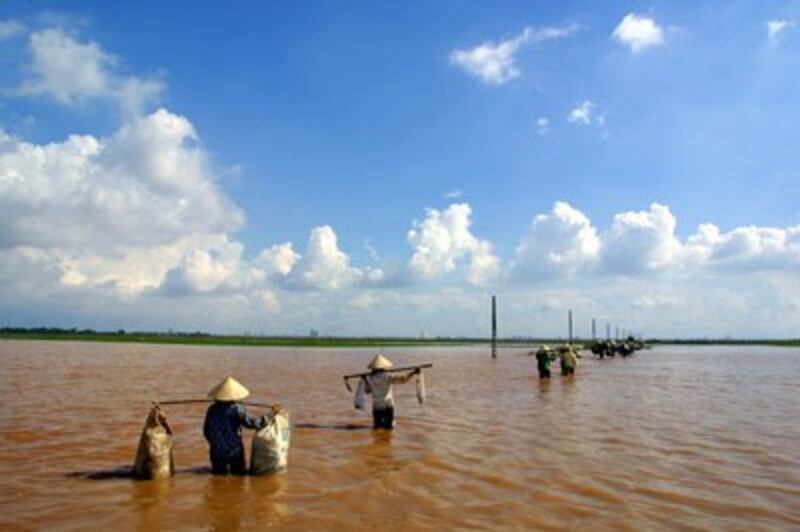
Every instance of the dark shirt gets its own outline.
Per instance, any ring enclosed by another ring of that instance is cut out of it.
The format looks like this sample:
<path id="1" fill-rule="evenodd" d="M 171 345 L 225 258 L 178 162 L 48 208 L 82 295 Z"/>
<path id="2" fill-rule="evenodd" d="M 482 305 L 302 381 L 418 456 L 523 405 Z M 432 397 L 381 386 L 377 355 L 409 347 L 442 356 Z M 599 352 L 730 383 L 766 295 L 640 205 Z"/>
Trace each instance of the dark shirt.
<path id="1" fill-rule="evenodd" d="M 226 459 L 244 451 L 241 435 L 241 427 L 258 430 L 268 425 L 268 419 L 265 415 L 257 418 L 249 416 L 243 406 L 239 403 L 216 401 L 208 408 L 204 425 L 204 434 L 210 446 L 211 454 L 217 458 Z"/>
<path id="2" fill-rule="evenodd" d="M 536 356 L 539 368 L 545 369 L 549 369 L 550 361 L 550 356 L 549 352 L 542 350 L 537 352 Z"/>

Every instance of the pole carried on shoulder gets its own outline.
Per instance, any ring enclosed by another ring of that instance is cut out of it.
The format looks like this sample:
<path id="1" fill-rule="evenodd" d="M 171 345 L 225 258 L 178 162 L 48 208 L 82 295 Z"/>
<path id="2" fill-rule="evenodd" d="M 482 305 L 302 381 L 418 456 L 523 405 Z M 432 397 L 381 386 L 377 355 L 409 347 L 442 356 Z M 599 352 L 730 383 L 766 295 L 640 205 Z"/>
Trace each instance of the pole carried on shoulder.
<path id="1" fill-rule="evenodd" d="M 434 365 L 431 363 L 424 364 L 397 368 L 391 368 L 383 371 L 388 372 L 397 372 L 408 371 L 416 369 L 423 369 L 432 367 Z M 352 390 L 349 384 L 349 379 L 354 378 L 358 378 L 365 377 L 371 374 L 371 372 L 362 372 L 343 376 L 344 383 L 348 391 L 353 391 Z"/>
<path id="2" fill-rule="evenodd" d="M 212 399 L 185 399 L 181 400 L 153 401 L 153 405 L 175 405 L 199 403 L 210 403 L 215 401 Z M 243 405 L 256 407 L 269 408 L 273 408 L 277 406 L 272 404 L 260 403 L 241 401 L 236 401 Z"/>

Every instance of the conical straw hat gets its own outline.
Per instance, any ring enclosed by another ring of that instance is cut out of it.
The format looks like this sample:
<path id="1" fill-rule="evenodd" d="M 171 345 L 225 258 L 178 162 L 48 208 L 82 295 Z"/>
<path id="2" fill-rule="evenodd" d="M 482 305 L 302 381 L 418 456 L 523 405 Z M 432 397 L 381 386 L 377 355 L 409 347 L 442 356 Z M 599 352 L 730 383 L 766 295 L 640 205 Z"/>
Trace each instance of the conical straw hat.
<path id="1" fill-rule="evenodd" d="M 393 366 L 392 362 L 387 358 L 382 355 L 378 355 L 368 364 L 368 369 L 374 370 L 378 370 L 382 369 L 384 370 L 392 368 Z"/>
<path id="2" fill-rule="evenodd" d="M 232 376 L 228 376 L 218 385 L 211 390 L 208 394 L 209 398 L 219 401 L 238 401 L 246 398 L 250 394 L 249 390 L 233 377 Z"/>

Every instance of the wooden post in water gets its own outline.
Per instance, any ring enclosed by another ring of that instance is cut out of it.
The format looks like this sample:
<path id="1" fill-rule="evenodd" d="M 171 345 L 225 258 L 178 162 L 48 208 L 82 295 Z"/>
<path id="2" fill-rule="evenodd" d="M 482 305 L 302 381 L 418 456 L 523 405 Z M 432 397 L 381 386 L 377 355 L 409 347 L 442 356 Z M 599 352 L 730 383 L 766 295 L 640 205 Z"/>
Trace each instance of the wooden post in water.
<path id="1" fill-rule="evenodd" d="M 492 295 L 492 319 L 491 323 L 492 329 L 492 341 L 491 350 L 492 358 L 495 359 L 497 358 L 497 344 L 496 346 L 497 338 L 497 331 L 496 308 L 496 296 Z"/>
<path id="2" fill-rule="evenodd" d="M 596 341 L 596 319 L 594 318 L 592 318 L 592 340 L 595 341 Z"/>
<path id="3" fill-rule="evenodd" d="M 568 325 L 569 345 L 571 346 L 573 342 L 573 316 L 571 308 L 568 312 Z"/>

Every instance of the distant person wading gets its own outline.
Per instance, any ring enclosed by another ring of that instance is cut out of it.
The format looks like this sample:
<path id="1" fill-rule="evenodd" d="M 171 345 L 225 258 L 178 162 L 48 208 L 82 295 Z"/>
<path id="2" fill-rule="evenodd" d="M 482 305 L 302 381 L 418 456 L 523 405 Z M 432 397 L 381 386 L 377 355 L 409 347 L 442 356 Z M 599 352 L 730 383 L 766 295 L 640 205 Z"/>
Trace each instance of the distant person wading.
<path id="1" fill-rule="evenodd" d="M 549 379 L 551 376 L 550 366 L 551 360 L 551 349 L 544 345 L 543 345 L 536 351 L 537 366 L 540 379 Z"/>
<path id="2" fill-rule="evenodd" d="M 236 475 L 243 475 L 247 473 L 244 449 L 241 434 L 241 427 L 257 430 L 267 427 L 272 420 L 271 416 L 250 417 L 243 406 L 239 402 L 249 396 L 249 391 L 233 377 L 229 376 L 209 392 L 209 397 L 215 401 L 208 409 L 205 419 L 204 428 L 204 435 L 209 444 L 210 458 L 213 475 L 225 475 L 229 473 Z"/>
<path id="3" fill-rule="evenodd" d="M 560 347 L 559 350 L 560 362 L 562 375 L 567 376 L 574 375 L 577 364 L 577 357 L 574 348 L 570 345 Z"/>
<path id="4" fill-rule="evenodd" d="M 365 392 L 372 395 L 374 428 L 390 429 L 394 428 L 394 402 L 392 388 L 394 384 L 403 384 L 422 371 L 418 368 L 402 376 L 395 376 L 386 372 L 394 366 L 389 359 L 381 355 L 377 355 L 369 364 L 370 374 L 365 376 Z"/>

